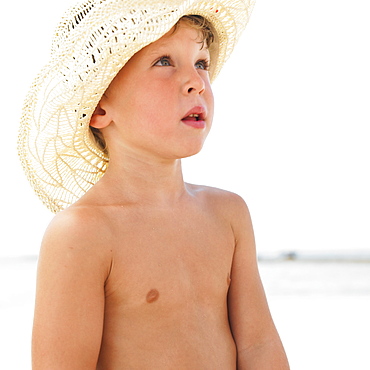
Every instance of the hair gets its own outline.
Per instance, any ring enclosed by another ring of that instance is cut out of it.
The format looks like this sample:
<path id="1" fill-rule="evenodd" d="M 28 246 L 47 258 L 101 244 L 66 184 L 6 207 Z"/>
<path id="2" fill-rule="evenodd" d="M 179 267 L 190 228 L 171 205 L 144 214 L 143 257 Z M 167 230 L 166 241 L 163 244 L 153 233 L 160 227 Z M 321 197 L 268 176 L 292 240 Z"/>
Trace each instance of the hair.
<path id="1" fill-rule="evenodd" d="M 181 23 L 185 24 L 190 27 L 198 31 L 201 37 L 202 48 L 209 48 L 214 41 L 215 41 L 215 37 L 211 22 L 202 16 L 198 15 L 185 15 L 178 20 L 173 29 L 173 33 L 175 33 Z M 104 154 L 108 156 L 108 148 L 102 132 L 98 129 L 90 126 L 90 131 L 92 138 L 96 145 Z"/>
<path id="2" fill-rule="evenodd" d="M 202 41 L 200 42 L 204 45 L 202 47 L 206 46 L 208 49 L 215 40 L 214 32 L 212 30 L 212 25 L 207 19 L 202 16 L 198 15 L 186 15 L 181 17 L 178 22 L 174 25 L 173 33 L 175 33 L 180 23 L 183 23 L 192 28 L 198 31 L 202 37 Z"/>

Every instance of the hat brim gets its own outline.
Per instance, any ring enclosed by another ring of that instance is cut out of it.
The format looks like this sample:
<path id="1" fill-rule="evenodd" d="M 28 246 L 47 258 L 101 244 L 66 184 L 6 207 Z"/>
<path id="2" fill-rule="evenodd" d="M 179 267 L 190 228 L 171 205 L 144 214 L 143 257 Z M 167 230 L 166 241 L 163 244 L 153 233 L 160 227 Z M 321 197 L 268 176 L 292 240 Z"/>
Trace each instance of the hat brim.
<path id="1" fill-rule="evenodd" d="M 25 172 L 33 188 L 44 204 L 53 212 L 61 211 L 76 201 L 102 177 L 108 165 L 109 157 L 96 146 L 90 135 L 89 123 L 95 108 L 111 81 L 133 55 L 147 45 L 157 40 L 169 31 L 183 15 L 201 15 L 213 25 L 216 41 L 211 52 L 211 64 L 210 77 L 213 82 L 230 55 L 241 33 L 247 24 L 253 5 L 251 0 L 231 0 L 217 1 L 195 0 L 171 0 L 154 2 L 150 0 L 133 1 L 123 0 L 86 0 L 67 11 L 56 30 L 53 41 L 51 59 L 32 84 L 24 105 L 18 142 L 18 151 Z"/>

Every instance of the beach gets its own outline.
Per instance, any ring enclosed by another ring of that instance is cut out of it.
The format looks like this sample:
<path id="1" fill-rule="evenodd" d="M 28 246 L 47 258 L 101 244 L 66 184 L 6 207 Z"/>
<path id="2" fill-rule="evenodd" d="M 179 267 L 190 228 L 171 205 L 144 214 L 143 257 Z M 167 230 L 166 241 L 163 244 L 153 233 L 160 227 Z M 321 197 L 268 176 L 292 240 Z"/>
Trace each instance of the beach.
<path id="1" fill-rule="evenodd" d="M 248 203 L 259 250 L 330 250 L 358 248 L 369 251 L 370 177 L 368 173 L 370 153 L 368 129 L 370 118 L 370 55 L 368 47 L 370 1 L 339 2 L 332 0 L 313 2 L 265 0 L 256 2 L 250 21 L 223 70 L 213 84 L 216 108 L 211 132 L 201 153 L 183 160 L 184 179 L 190 183 L 210 185 L 240 194 Z M 61 15 L 74 0 L 5 1 L 4 16 L 0 25 L 4 55 L 0 70 L 2 84 L 4 154 L 1 188 L 3 226 L 1 232 L 3 243 L 0 254 L 0 370 L 31 370 L 31 333 L 34 302 L 37 255 L 42 235 L 53 216 L 33 193 L 20 164 L 16 147 L 23 102 L 36 75 L 48 61 L 53 33 Z M 321 259 L 296 260 L 294 253 L 283 258 L 268 258 L 260 260 L 260 270 L 270 308 L 293 370 L 370 370 L 370 262 Z M 5 257 L 8 252 L 18 256 Z"/>
<path id="2" fill-rule="evenodd" d="M 368 351 L 370 340 L 370 264 L 358 262 L 302 261 L 284 261 L 260 261 L 260 271 L 272 314 L 286 350 L 292 370 L 370 370 L 370 358 Z M 0 342 L 1 370 L 30 370 L 30 348 L 37 256 L 0 258 L 1 297 L 0 302 Z"/>
<path id="3" fill-rule="evenodd" d="M 266 262 L 260 263 L 260 272 L 263 280 L 271 311 L 286 350 L 292 370 L 370 370 L 370 364 L 369 347 L 370 339 L 370 264 L 358 262 L 307 262 L 285 261 L 283 262 Z"/>

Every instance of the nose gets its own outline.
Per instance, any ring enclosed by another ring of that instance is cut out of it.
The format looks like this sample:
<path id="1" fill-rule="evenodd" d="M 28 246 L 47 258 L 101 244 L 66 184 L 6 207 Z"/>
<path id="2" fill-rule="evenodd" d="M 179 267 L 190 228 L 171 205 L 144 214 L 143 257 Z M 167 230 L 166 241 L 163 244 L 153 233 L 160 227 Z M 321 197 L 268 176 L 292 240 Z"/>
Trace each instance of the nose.
<path id="1" fill-rule="evenodd" d="M 203 78 L 197 69 L 193 69 L 187 73 L 185 78 L 185 82 L 183 88 L 183 92 L 185 95 L 192 94 L 200 94 L 200 95 L 204 93 L 206 87 L 204 77 Z"/>

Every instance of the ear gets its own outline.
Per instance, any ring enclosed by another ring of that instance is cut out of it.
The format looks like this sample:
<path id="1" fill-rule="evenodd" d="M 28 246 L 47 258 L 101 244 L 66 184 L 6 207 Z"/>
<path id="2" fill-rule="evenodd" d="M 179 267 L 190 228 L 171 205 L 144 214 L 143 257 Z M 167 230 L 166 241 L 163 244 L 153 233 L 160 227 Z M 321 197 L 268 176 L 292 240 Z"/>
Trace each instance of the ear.
<path id="1" fill-rule="evenodd" d="M 106 111 L 102 108 L 101 107 L 100 102 L 95 109 L 90 121 L 90 126 L 98 129 L 102 129 L 106 127 L 110 124 L 111 121 L 106 113 Z"/>

